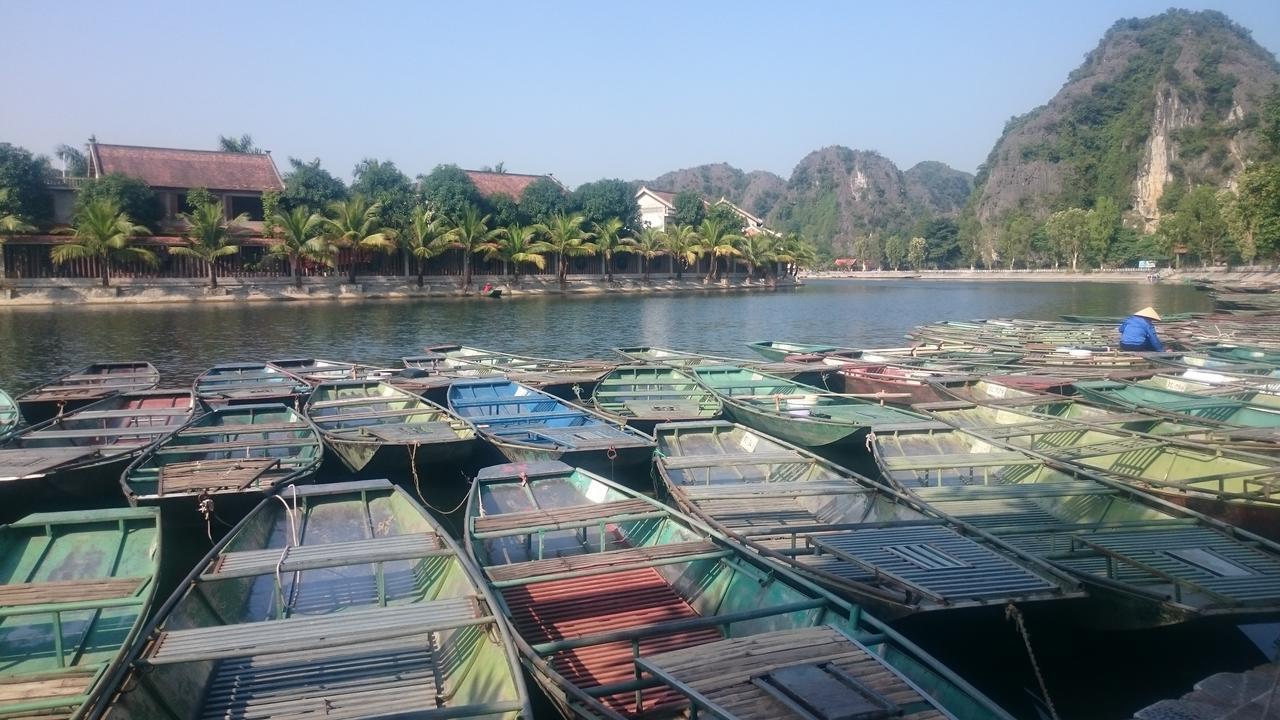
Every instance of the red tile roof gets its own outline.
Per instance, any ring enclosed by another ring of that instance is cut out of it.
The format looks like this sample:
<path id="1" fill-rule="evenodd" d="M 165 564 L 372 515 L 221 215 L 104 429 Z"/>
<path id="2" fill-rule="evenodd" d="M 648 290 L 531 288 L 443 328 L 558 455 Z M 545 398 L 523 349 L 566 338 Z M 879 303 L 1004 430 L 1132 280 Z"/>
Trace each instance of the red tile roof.
<path id="1" fill-rule="evenodd" d="M 96 175 L 119 173 L 142 180 L 152 187 L 173 188 L 203 187 L 210 190 L 250 191 L 283 190 L 283 184 L 270 155 L 116 145 L 93 143 L 90 147 L 90 161 Z"/>
<path id="2" fill-rule="evenodd" d="M 489 197 L 500 194 L 505 194 L 518 201 L 526 188 L 536 180 L 546 178 L 556 180 L 548 175 L 534 175 L 468 170 L 463 171 L 468 175 L 482 196 Z"/>

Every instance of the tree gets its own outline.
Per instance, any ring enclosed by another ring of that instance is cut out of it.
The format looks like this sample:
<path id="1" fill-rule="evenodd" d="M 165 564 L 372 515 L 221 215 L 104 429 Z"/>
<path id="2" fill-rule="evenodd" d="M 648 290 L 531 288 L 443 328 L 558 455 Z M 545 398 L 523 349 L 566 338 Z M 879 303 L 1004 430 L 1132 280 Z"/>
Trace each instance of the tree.
<path id="1" fill-rule="evenodd" d="M 1216 265 L 1226 260 L 1233 248 L 1227 233 L 1227 224 L 1223 219 L 1218 207 L 1216 191 L 1213 187 L 1201 185 L 1191 189 L 1179 201 L 1174 215 L 1161 221 L 1161 230 L 1172 243 L 1184 245 L 1204 262 Z"/>
<path id="2" fill-rule="evenodd" d="M 616 253 L 632 253 L 631 247 L 623 241 L 622 233 L 623 229 L 622 221 L 617 218 L 612 218 L 602 223 L 593 223 L 591 232 L 589 234 L 602 258 L 603 269 L 608 282 L 613 283 L 613 258 Z"/>
<path id="3" fill-rule="evenodd" d="M 724 227 L 731 235 L 742 235 L 746 226 L 744 218 L 731 206 L 725 202 L 717 202 L 712 205 L 706 214 L 706 218 L 714 220 Z"/>
<path id="4" fill-rule="evenodd" d="M 520 280 L 520 267 L 524 264 L 531 264 L 540 270 L 545 269 L 546 259 L 543 253 L 550 251 L 550 246 L 545 243 L 536 241 L 536 235 L 532 228 L 513 224 L 507 227 L 495 242 L 493 248 L 486 252 L 489 259 L 499 259 L 510 266 L 513 284 L 518 284 Z"/>
<path id="5" fill-rule="evenodd" d="M 693 227 L 699 226 L 706 216 L 706 208 L 702 197 L 698 192 L 691 190 L 685 190 L 676 194 L 673 201 L 674 209 L 674 222 Z"/>
<path id="6" fill-rule="evenodd" d="M 5 190 L 5 197 L 0 203 L 0 216 L 12 215 L 23 218 L 29 223 L 42 224 L 52 219 L 53 206 L 51 197 L 46 188 L 45 181 L 48 171 L 47 161 L 22 148 L 6 143 L 0 143 L 0 190 Z"/>
<path id="7" fill-rule="evenodd" d="M 263 151 L 255 145 L 252 137 L 248 134 L 243 134 L 238 138 L 231 136 L 219 136 L 218 144 L 221 151 L 226 152 L 248 154 L 263 154 Z"/>
<path id="8" fill-rule="evenodd" d="M 941 218 L 928 221 L 921 227 L 919 235 L 927 240 L 926 262 L 937 267 L 954 267 L 963 261 L 963 250 L 960 244 L 959 227 L 955 221 L 947 218 Z"/>
<path id="9" fill-rule="evenodd" d="M 581 185 L 573 194 L 572 205 L 588 224 L 603 223 L 613 218 L 621 219 L 624 228 L 635 231 L 640 225 L 639 207 L 630 183 L 617 179 L 604 179 Z"/>
<path id="10" fill-rule="evenodd" d="M 1094 207 L 1090 212 L 1088 227 L 1088 237 L 1085 247 L 1085 256 L 1090 263 L 1095 263 L 1101 268 L 1108 254 L 1110 245 L 1114 241 L 1121 226 L 1121 211 L 1115 201 L 1109 197 L 1102 197 L 1096 201 Z"/>
<path id="11" fill-rule="evenodd" d="M 414 189 L 411 180 L 395 166 L 393 162 L 367 158 L 358 163 L 353 170 L 353 182 L 350 187 L 351 193 L 362 195 L 380 206 L 382 223 L 397 230 L 405 230 L 411 222 L 415 209 Z"/>
<path id="12" fill-rule="evenodd" d="M 321 167 L 319 157 L 307 163 L 292 157 L 288 159 L 292 170 L 283 177 L 285 188 L 281 196 L 282 206 L 287 209 L 303 207 L 312 208 L 325 208 L 334 202 L 347 199 L 347 189 L 343 182 Z"/>
<path id="13" fill-rule="evenodd" d="M 1242 248 L 1251 246 L 1257 255 L 1274 258 L 1280 250 L 1280 161 L 1251 164 L 1238 178 L 1238 186 L 1226 217 L 1232 228 L 1232 233 L 1238 240 Z"/>
<path id="14" fill-rule="evenodd" d="M 763 232 L 758 232 L 751 235 L 744 236 L 737 244 L 737 253 L 747 265 L 747 277 L 748 281 L 754 278 L 758 270 L 762 270 L 767 279 L 770 275 L 769 268 L 777 261 L 776 242 L 773 236 Z"/>
<path id="15" fill-rule="evenodd" d="M 304 207 L 295 207 L 289 210 L 279 210 L 271 218 L 271 223 L 277 230 L 276 242 L 270 246 L 269 251 L 273 256 L 287 258 L 296 289 L 302 287 L 302 262 L 307 259 L 317 260 L 331 265 L 332 252 L 323 236 L 324 218 Z"/>
<path id="16" fill-rule="evenodd" d="M 450 247 L 461 250 L 463 257 L 463 275 L 461 288 L 470 288 L 472 275 L 472 256 L 477 253 L 487 253 L 496 248 L 496 241 L 505 233 L 502 228 L 489 228 L 490 215 L 481 215 L 480 211 L 475 205 L 466 205 L 459 216 L 455 219 L 450 242 Z"/>
<path id="17" fill-rule="evenodd" d="M 635 238 L 626 238 L 622 241 L 629 245 L 631 252 L 640 256 L 643 282 L 649 283 L 651 261 L 657 257 L 667 253 L 664 234 L 660 231 L 651 227 L 644 227 Z"/>
<path id="18" fill-rule="evenodd" d="M 1056 212 L 1049 216 L 1045 223 L 1045 232 L 1056 255 L 1067 259 L 1070 263 L 1072 272 L 1077 271 L 1079 260 L 1089 242 L 1094 223 L 1092 212 L 1079 208 L 1072 208 Z"/>
<path id="19" fill-rule="evenodd" d="M 533 231 L 542 236 L 548 252 L 554 252 L 557 257 L 557 278 L 562 289 L 566 288 L 569 265 L 568 258 L 572 257 L 593 255 L 597 247 L 588 241 L 586 234 L 582 228 L 584 220 L 582 215 L 553 215 L 547 223 L 534 226 Z"/>
<path id="20" fill-rule="evenodd" d="M 909 241 L 908 250 L 908 261 L 913 269 L 919 270 L 923 269 L 927 251 L 927 241 L 922 237 L 914 237 Z"/>
<path id="21" fill-rule="evenodd" d="M 134 237 L 151 234 L 147 227 L 134 223 L 111 199 L 99 198 L 77 209 L 74 225 L 69 231 L 61 228 L 58 232 L 74 234 L 73 242 L 55 246 L 51 252 L 51 258 L 56 265 L 75 259 L 95 259 L 99 264 L 102 287 L 109 287 L 111 264 L 116 261 L 137 260 L 153 266 L 159 263 L 155 253 L 144 248 L 133 247 L 129 244 Z"/>
<path id="22" fill-rule="evenodd" d="M 500 227 L 507 227 L 518 224 L 522 224 L 523 215 L 520 211 L 517 201 L 507 193 L 496 193 L 487 199 L 487 203 L 494 225 Z"/>
<path id="23" fill-rule="evenodd" d="M 406 251 L 417 259 L 417 287 L 423 287 L 426 261 L 448 250 L 453 239 L 453 231 L 449 220 L 440 213 L 420 205 L 413 212 L 409 227 L 401 236 Z"/>
<path id="24" fill-rule="evenodd" d="M 776 246 L 774 252 L 775 260 L 783 265 L 783 271 L 789 276 L 795 277 L 800 267 L 812 265 L 816 258 L 816 254 L 811 244 L 798 233 L 789 233 L 776 239 Z"/>
<path id="25" fill-rule="evenodd" d="M 907 263 L 910 249 L 909 242 L 905 238 L 899 235 L 893 235 L 885 240 L 883 250 L 885 260 L 894 271 L 898 271 L 903 263 Z"/>
<path id="26" fill-rule="evenodd" d="M 419 177 L 419 188 L 422 199 L 427 205 L 450 218 L 459 219 L 469 205 L 481 213 L 485 203 L 470 177 L 462 170 L 455 165 L 442 164 L 437 166 L 427 175 Z"/>
<path id="27" fill-rule="evenodd" d="M 709 259 L 709 269 L 704 281 L 711 282 L 715 277 L 718 269 L 717 264 L 717 258 L 735 256 L 740 254 L 736 246 L 744 238 L 730 226 L 725 225 L 722 220 L 709 213 L 708 217 L 698 226 L 697 233 L 701 250 Z"/>
<path id="28" fill-rule="evenodd" d="M 689 267 L 695 264 L 702 251 L 699 236 L 693 228 L 687 225 L 679 224 L 670 224 L 663 230 L 664 246 L 667 253 L 672 256 L 676 280 L 681 280 L 684 267 Z"/>
<path id="29" fill-rule="evenodd" d="M 114 173 L 87 181 L 81 185 L 76 194 L 76 212 L 101 200 L 106 200 L 113 204 L 133 222 L 154 230 L 165 216 L 166 212 L 155 193 L 144 181 L 118 173 Z"/>
<path id="30" fill-rule="evenodd" d="M 325 234 L 330 244 L 336 248 L 350 249 L 348 280 L 350 284 L 355 284 L 360 251 L 370 249 L 391 252 L 395 247 L 391 232 L 380 226 L 380 206 L 376 203 L 371 204 L 364 196 L 357 194 L 344 201 L 334 201 L 328 205 L 328 216 L 324 220 Z"/>
<path id="31" fill-rule="evenodd" d="M 852 244 L 852 251 L 862 266 L 864 272 L 872 267 L 879 268 L 883 257 L 880 241 L 873 233 L 856 237 Z"/>
<path id="32" fill-rule="evenodd" d="M 71 177 L 84 177 L 88 175 L 88 161 L 83 151 L 73 146 L 66 144 L 60 144 L 55 147 L 54 154 L 63 164 L 63 175 Z"/>
<path id="33" fill-rule="evenodd" d="M 543 177 L 535 180 L 525 187 L 518 201 L 521 219 L 528 224 L 544 223 L 556 214 L 563 214 L 568 211 L 570 199 L 561 185 L 549 177 Z"/>
<path id="34" fill-rule="evenodd" d="M 221 203 L 205 203 L 196 207 L 192 212 L 179 214 L 187 226 L 181 237 L 189 245 L 169 248 L 169 254 L 196 258 L 206 263 L 208 269 L 210 288 L 217 288 L 217 259 L 238 252 L 240 247 L 229 242 L 247 232 L 248 215 L 243 213 L 230 221 L 226 221 Z"/>
<path id="35" fill-rule="evenodd" d="M 14 234 L 34 232 L 36 228 L 24 221 L 15 214 L 0 215 L 0 283 L 4 280 L 6 273 L 3 250 L 5 241 Z M 7 188 L 0 188 L 0 207 L 4 204 L 8 192 Z"/>
<path id="36" fill-rule="evenodd" d="M 1003 225 L 997 238 L 997 249 L 1001 259 L 1007 261 L 1009 269 L 1013 269 L 1016 262 L 1020 259 L 1026 262 L 1032 245 L 1032 237 L 1036 229 L 1036 221 L 1030 216 L 1020 212 L 1009 216 Z"/>

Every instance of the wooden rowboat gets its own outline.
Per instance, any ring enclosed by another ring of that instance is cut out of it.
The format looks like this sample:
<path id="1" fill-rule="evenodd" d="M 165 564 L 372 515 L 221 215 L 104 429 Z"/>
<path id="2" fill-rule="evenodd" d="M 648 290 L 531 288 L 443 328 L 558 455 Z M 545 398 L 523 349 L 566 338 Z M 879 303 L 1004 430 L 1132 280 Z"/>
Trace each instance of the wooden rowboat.
<path id="1" fill-rule="evenodd" d="M 17 398 L 20 413 L 28 424 L 37 424 L 119 393 L 148 390 L 157 386 L 160 379 L 159 371 L 149 362 L 113 362 L 93 364 L 31 390 Z"/>
<path id="2" fill-rule="evenodd" d="M 126 469 L 120 482 L 131 505 L 184 502 L 194 505 L 198 498 L 234 498 L 239 495 L 252 496 L 255 503 L 262 494 L 271 494 L 284 485 L 308 478 L 316 472 L 322 457 L 321 438 L 314 425 L 298 411 L 282 405 L 248 405 L 220 408 L 193 420 L 146 451 Z"/>
<path id="3" fill-rule="evenodd" d="M 4 391 L 0 389 L 0 442 L 8 437 L 22 425 L 22 418 L 17 405 L 11 397 Z"/>
<path id="4" fill-rule="evenodd" d="M 1087 622 L 1121 628 L 1149 627 L 1220 615 L 1237 619 L 1271 616 L 1280 611 L 1280 545 L 1144 493 L 1108 477 L 971 432 L 952 428 L 877 432 L 874 442 L 876 459 L 885 477 L 940 511 L 986 531 L 1027 552 L 1038 556 L 1080 579 L 1099 606 L 1083 617 Z"/>
<path id="5" fill-rule="evenodd" d="M 380 374 L 379 369 L 373 366 L 341 361 L 328 360 L 313 358 L 288 358 L 268 361 L 266 365 L 301 378 L 313 386 L 321 382 L 349 379 L 365 379 Z"/>
<path id="6" fill-rule="evenodd" d="M 1158 413 L 1174 418 L 1196 420 L 1202 418 L 1238 427 L 1280 429 L 1280 408 L 1255 405 L 1227 397 L 1202 397 L 1192 394 L 1116 381 L 1082 381 L 1073 384 L 1072 388 L 1080 395 L 1095 403 L 1117 407 Z"/>
<path id="7" fill-rule="evenodd" d="M 944 516 L 904 493 L 826 461 L 797 447 L 727 422 L 661 424 L 657 429 L 656 469 L 678 507 L 766 557 L 854 601 L 868 605 L 879 617 L 895 618 L 921 612 L 980 607 L 1003 609 L 1005 604 L 1079 597 L 1078 582 L 1026 553 Z"/>
<path id="8" fill-rule="evenodd" d="M 282 719 L 427 718 L 532 719 L 517 659 L 505 623 L 493 614 L 497 605 L 466 556 L 443 529 L 402 490 L 383 479 L 291 488 L 277 498 L 266 498 L 216 546 L 184 580 L 131 649 L 131 663 L 112 677 L 115 692 L 99 705 L 107 717 L 119 720 L 229 718 Z"/>
<path id="9" fill-rule="evenodd" d="M 485 574 L 503 614 L 510 618 L 524 664 L 565 718 L 709 717 L 754 719 L 814 718 L 794 708 L 818 706 L 868 712 L 864 717 L 1001 718 L 1008 716 L 968 684 L 871 615 L 750 552 L 711 529 L 669 507 L 588 472 L 553 462 L 499 466 L 482 470 L 471 488 L 466 519 L 467 550 Z"/>
<path id="10" fill-rule="evenodd" d="M 386 383 L 370 380 L 327 381 L 315 387 L 304 411 L 321 433 L 325 444 L 350 471 L 357 473 L 384 470 L 410 472 L 428 464 L 457 461 L 470 454 L 476 439 L 475 429 L 440 406 Z"/>
<path id="11" fill-rule="evenodd" d="M 188 422 L 198 407 L 191 392 L 184 390 L 151 390 L 116 395 L 41 424 L 25 428 L 0 446 L 0 498 L 18 501 L 6 506 L 21 507 L 29 503 L 63 500 L 69 497 L 90 498 L 112 495 L 118 501 L 118 487 L 115 482 L 124 466 L 153 443 Z M 0 509 L 0 518 L 9 515 Z"/>
<path id="12" fill-rule="evenodd" d="M 536 387 L 561 397 L 571 398 L 575 386 L 581 388 L 581 394 L 585 395 L 617 364 L 599 360 L 586 360 L 572 361 L 524 356 L 453 344 L 425 347 L 427 354 L 443 355 L 444 359 L 438 362 L 445 371 L 463 370 L 499 372 L 511 379 L 531 387 Z"/>
<path id="13" fill-rule="evenodd" d="M 796 343 L 777 341 L 764 340 L 747 342 L 747 346 L 762 356 L 772 361 L 783 361 L 789 356 L 815 354 L 819 355 L 831 352 L 852 349 L 822 344 Z"/>
<path id="14" fill-rule="evenodd" d="M 827 378 L 833 377 L 839 363 L 830 361 L 824 356 L 812 355 L 803 360 L 791 361 L 768 362 L 685 351 L 668 348 L 649 346 L 614 347 L 614 352 L 634 363 L 671 366 L 686 371 L 695 366 L 729 366 L 749 368 L 781 377 L 807 383 L 820 384 Z"/>
<path id="15" fill-rule="evenodd" d="M 597 385 L 591 396 L 592 403 L 597 412 L 619 423 L 628 424 L 649 434 L 657 423 L 689 420 L 714 419 L 720 415 L 722 408 L 720 400 L 700 385 L 693 377 L 676 368 L 659 365 L 624 365 L 615 369 Z"/>
<path id="16" fill-rule="evenodd" d="M 288 405 L 299 406 L 303 397 L 310 391 L 310 385 L 302 378 L 263 363 L 242 362 L 215 365 L 196 378 L 194 387 L 197 397 L 209 407 L 279 403 Z"/>
<path id="17" fill-rule="evenodd" d="M 0 615 L 3 619 L 0 649 L 6 659 L 0 674 L 0 717 L 57 720 L 87 717 L 89 705 L 109 689 L 103 680 L 123 664 L 127 647 L 138 634 L 152 604 L 160 565 L 158 509 L 121 508 L 117 509 L 33 514 L 0 529 Z"/>
<path id="18" fill-rule="evenodd" d="M 564 401 L 549 394 L 511 381 L 497 379 L 458 382 L 450 386 L 448 395 L 449 407 L 454 414 L 471 424 L 483 438 L 513 462 L 525 462 L 563 459 L 575 465 L 612 473 L 647 465 L 655 445 L 650 437 L 634 429 L 613 422 L 591 411 Z"/>
<path id="19" fill-rule="evenodd" d="M 722 400 L 727 418 L 764 433 L 807 448 L 832 447 L 864 448 L 866 435 L 875 427 L 909 425 L 928 421 L 923 416 L 904 410 L 884 406 L 861 398 L 822 391 L 814 387 L 748 369 L 722 366 L 697 366 L 690 370 L 701 383 Z"/>
<path id="20" fill-rule="evenodd" d="M 842 367 L 839 372 L 843 380 L 843 392 L 864 395 L 885 394 L 885 403 L 907 408 L 917 403 L 940 401 L 946 396 L 930 382 L 948 376 L 946 371 L 905 368 L 892 365 L 869 365 L 849 364 Z"/>

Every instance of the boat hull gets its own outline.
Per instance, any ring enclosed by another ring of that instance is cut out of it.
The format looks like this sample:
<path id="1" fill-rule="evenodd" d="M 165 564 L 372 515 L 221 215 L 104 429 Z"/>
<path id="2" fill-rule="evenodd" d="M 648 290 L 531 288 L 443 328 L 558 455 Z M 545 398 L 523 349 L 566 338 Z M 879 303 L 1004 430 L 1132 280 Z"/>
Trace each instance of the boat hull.
<path id="1" fill-rule="evenodd" d="M 869 427 L 817 421 L 801 418 L 785 418 L 761 412 L 740 403 L 725 401 L 724 413 L 731 420 L 805 448 L 846 449 L 865 449 L 865 439 L 869 431 Z"/>
<path id="2" fill-rule="evenodd" d="M 476 443 L 474 438 L 460 439 L 456 441 L 417 445 L 382 443 L 348 442 L 326 437 L 325 442 L 327 455 L 353 473 L 359 476 L 366 475 L 370 477 L 400 476 L 411 472 L 413 468 L 421 470 L 429 466 L 462 462 L 472 454 Z"/>

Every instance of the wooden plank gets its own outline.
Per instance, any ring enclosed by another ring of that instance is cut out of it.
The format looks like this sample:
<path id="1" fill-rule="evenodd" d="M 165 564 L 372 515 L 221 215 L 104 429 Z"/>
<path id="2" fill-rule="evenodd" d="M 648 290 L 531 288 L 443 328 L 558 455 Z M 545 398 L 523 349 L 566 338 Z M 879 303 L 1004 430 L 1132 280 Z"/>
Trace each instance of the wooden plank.
<path id="1" fill-rule="evenodd" d="M 118 578 L 56 581 L 0 585 L 0 606 L 11 607 L 44 604 L 53 604 L 121 598 L 133 596 L 144 583 L 148 582 L 148 578 L 130 577 L 132 578 Z"/>
<path id="2" fill-rule="evenodd" d="M 682 557 L 699 556 L 719 552 L 719 547 L 707 540 L 692 541 L 573 555 L 486 567 L 485 571 L 493 581 L 498 582 L 523 578 L 570 573 L 577 575 L 612 571 L 633 567 L 638 564 L 646 566 L 657 560 L 675 560 Z"/>
<path id="3" fill-rule="evenodd" d="M 210 460 L 177 463 L 161 466 L 159 474 L 158 494 L 163 495 L 175 492 L 188 492 L 194 490 L 231 488 L 241 490 L 246 488 L 273 468 L 279 468 L 281 458 L 250 458 L 252 459 Z"/>
<path id="4" fill-rule="evenodd" d="M 656 510 L 654 506 L 642 499 L 631 499 L 543 510 L 534 510 L 479 517 L 473 520 L 473 532 L 478 533 L 496 532 L 539 527 L 557 529 L 572 524 L 587 521 L 609 522 L 616 518 L 650 513 Z"/>

